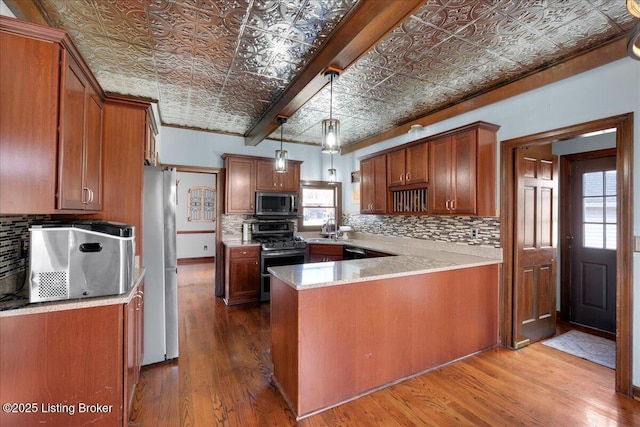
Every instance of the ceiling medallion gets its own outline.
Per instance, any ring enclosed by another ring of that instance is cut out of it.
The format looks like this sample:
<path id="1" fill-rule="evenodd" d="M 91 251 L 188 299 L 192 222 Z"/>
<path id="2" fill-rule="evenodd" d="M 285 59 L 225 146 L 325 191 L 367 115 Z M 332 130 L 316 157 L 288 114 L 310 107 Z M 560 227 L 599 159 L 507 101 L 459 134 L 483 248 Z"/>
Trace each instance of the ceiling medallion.
<path id="1" fill-rule="evenodd" d="M 275 151 L 275 171 L 278 173 L 285 173 L 287 170 L 288 156 L 288 152 L 285 150 L 283 150 L 283 124 L 287 122 L 287 117 L 279 115 L 276 119 L 280 125 L 280 149 Z"/>
<path id="2" fill-rule="evenodd" d="M 321 152 L 331 154 L 340 152 L 340 123 L 338 119 L 333 119 L 332 114 L 332 93 L 333 81 L 339 77 L 339 72 L 337 69 L 329 68 L 323 75 L 329 80 L 330 86 L 330 114 L 329 119 L 322 120 L 322 145 Z"/>

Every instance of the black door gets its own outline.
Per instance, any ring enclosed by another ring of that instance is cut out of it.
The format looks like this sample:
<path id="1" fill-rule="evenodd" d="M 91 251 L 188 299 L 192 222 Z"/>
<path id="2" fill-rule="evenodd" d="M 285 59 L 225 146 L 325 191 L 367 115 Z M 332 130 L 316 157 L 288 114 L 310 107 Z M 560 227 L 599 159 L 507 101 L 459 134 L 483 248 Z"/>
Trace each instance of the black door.
<path id="1" fill-rule="evenodd" d="M 570 320 L 576 323 L 611 332 L 616 332 L 616 234 L 617 226 L 616 157 L 607 157 L 575 161 L 571 165 L 571 232 L 570 241 L 571 277 Z"/>

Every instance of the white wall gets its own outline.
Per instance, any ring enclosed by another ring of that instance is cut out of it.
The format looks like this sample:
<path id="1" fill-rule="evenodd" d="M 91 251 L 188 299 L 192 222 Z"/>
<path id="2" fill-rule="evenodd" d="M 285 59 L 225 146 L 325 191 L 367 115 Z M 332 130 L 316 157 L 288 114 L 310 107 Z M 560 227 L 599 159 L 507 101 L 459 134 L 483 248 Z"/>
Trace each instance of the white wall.
<path id="1" fill-rule="evenodd" d="M 204 186 L 216 189 L 216 174 L 206 173 L 177 172 L 176 178 L 179 182 L 177 190 L 177 196 L 178 202 L 176 206 L 177 254 L 178 259 L 192 258 L 211 257 L 215 256 L 215 234 L 211 232 L 215 230 L 215 222 L 188 221 L 188 188 Z M 185 231 L 191 232 L 196 231 L 201 231 L 204 233 L 198 233 L 180 234 Z"/>
<path id="2" fill-rule="evenodd" d="M 529 92 L 458 116 L 426 127 L 419 136 L 432 135 L 480 120 L 500 125 L 498 141 L 524 136 L 630 112 L 634 112 L 634 166 L 640 164 L 640 62 L 625 58 L 614 62 Z M 162 162 L 203 166 L 222 167 L 220 155 L 225 152 L 267 156 L 272 155 L 278 143 L 266 141 L 255 147 L 245 147 L 242 138 L 168 128 L 163 128 L 163 152 L 161 156 Z M 357 157 L 408 142 L 408 135 L 403 135 L 336 158 L 335 163 L 343 183 L 344 210 L 348 212 L 359 212 L 359 205 L 351 202 L 352 190 L 359 184 L 351 184 L 348 173 L 360 169 Z M 295 147 L 286 143 L 291 158 L 304 160 L 302 176 L 307 179 L 322 179 L 324 170 L 328 167 L 328 160 L 323 159 L 317 147 Z M 634 257 L 633 273 L 634 277 L 634 312 L 633 329 L 640 332 L 640 254 L 636 253 Z M 636 166 L 633 181 L 634 189 L 634 235 L 640 234 L 640 169 Z M 636 333 L 634 337 L 633 384 L 640 387 L 640 334 Z"/>

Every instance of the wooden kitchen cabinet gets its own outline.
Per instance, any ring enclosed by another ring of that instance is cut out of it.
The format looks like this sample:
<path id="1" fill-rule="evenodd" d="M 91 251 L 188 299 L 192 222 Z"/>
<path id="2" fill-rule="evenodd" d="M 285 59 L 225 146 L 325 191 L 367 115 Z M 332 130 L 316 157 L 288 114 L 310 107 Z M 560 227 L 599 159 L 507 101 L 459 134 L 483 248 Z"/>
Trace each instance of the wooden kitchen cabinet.
<path id="1" fill-rule="evenodd" d="M 143 356 L 144 298 L 144 284 L 140 284 L 129 303 L 125 305 L 124 314 L 124 343 L 125 347 L 124 351 L 126 366 L 124 366 L 124 396 L 123 400 L 124 406 L 123 413 L 128 415 L 132 406 L 136 386 L 139 380 L 140 370 L 142 364 Z"/>
<path id="2" fill-rule="evenodd" d="M 300 173 L 301 161 L 288 160 L 288 171 L 284 173 L 275 173 L 275 159 L 269 158 L 228 154 L 224 153 L 223 157 L 227 171 L 225 189 L 225 214 L 246 214 L 251 215 L 255 213 L 255 191 L 299 192 L 300 184 Z"/>
<path id="3" fill-rule="evenodd" d="M 260 297 L 260 246 L 248 246 L 230 247 L 225 244 L 225 295 L 224 300 L 227 305 L 230 305 L 255 301 L 259 301 Z"/>
<path id="4" fill-rule="evenodd" d="M 78 64 L 64 49 L 62 55 L 62 86 L 60 92 L 60 133 L 58 157 L 58 186 L 57 209 L 100 211 L 102 205 L 102 134 L 103 102 L 92 87 L 88 79 Z"/>
<path id="5" fill-rule="evenodd" d="M 145 143 L 149 130 L 146 116 L 149 103 L 125 98 L 107 97 L 104 104 L 104 114 L 103 139 L 104 143 L 103 156 L 104 175 L 103 186 L 103 210 L 94 216 L 96 218 L 130 224 L 136 226 L 136 255 L 142 255 L 143 216 L 144 156 Z"/>
<path id="6" fill-rule="evenodd" d="M 254 214 L 256 179 L 256 163 L 255 159 L 243 156 L 239 156 L 225 155 L 224 157 L 227 174 L 225 193 L 225 213 L 230 214 Z"/>
<path id="7" fill-rule="evenodd" d="M 361 180 L 361 197 L 360 212 L 363 214 L 381 214 L 386 213 L 386 207 L 387 189 L 386 180 L 387 176 L 386 171 L 386 155 L 380 155 L 360 162 Z"/>
<path id="8" fill-rule="evenodd" d="M 300 162 L 288 160 L 287 172 L 281 173 L 275 172 L 275 159 L 264 158 L 256 160 L 256 191 L 273 191 L 298 192 L 300 183 Z"/>
<path id="9" fill-rule="evenodd" d="M 70 425 L 127 426 L 131 401 L 137 384 L 142 352 L 142 285 L 139 285 L 130 302 L 28 314 L 19 314 L 3 317 L 0 322 L 0 352 L 2 385 L 0 395 L 1 402 L 36 402 L 37 413 L 14 413 L 0 412 L 0 425 L 31 425 L 66 426 Z M 65 404 L 74 407 L 74 414 L 47 409 L 48 405 Z M 80 403 L 91 405 L 101 404 L 102 412 L 80 411 Z"/>
<path id="10" fill-rule="evenodd" d="M 102 199 L 102 109 L 104 93 L 65 31 L 0 16 L 0 69 L 0 151 L 0 214 L 34 214 L 77 213 L 100 210 Z"/>
<path id="11" fill-rule="evenodd" d="M 310 263 L 334 261 L 339 261 L 343 260 L 343 245 L 333 244 L 326 243 L 328 244 L 320 243 L 322 244 L 307 244 L 307 260 L 306 262 Z"/>
<path id="12" fill-rule="evenodd" d="M 496 132 L 499 127 L 486 123 L 480 122 L 457 130 L 430 142 L 430 184 L 429 211 L 433 214 L 457 214 L 487 216 L 496 216 Z"/>
<path id="13" fill-rule="evenodd" d="M 429 171 L 428 157 L 429 151 L 428 144 L 424 143 L 412 145 L 405 148 L 387 153 L 386 157 L 387 159 L 387 187 L 408 186 L 418 186 L 423 185 L 428 182 Z"/>

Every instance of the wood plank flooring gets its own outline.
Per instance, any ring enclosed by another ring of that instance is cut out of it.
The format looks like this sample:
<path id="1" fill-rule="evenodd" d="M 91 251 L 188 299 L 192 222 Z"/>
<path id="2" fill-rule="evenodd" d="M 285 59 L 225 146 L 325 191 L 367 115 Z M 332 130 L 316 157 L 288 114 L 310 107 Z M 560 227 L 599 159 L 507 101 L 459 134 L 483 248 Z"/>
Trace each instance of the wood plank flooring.
<path id="1" fill-rule="evenodd" d="M 177 361 L 143 367 L 129 422 L 129 426 L 385 426 L 625 426 L 640 425 L 640 403 L 614 393 L 614 371 L 536 343 L 517 351 L 497 348 L 424 374 L 297 422 L 270 379 L 271 370 L 268 304 L 251 304 L 229 307 L 213 295 L 213 266 L 196 264 L 179 267 L 180 355 Z"/>

